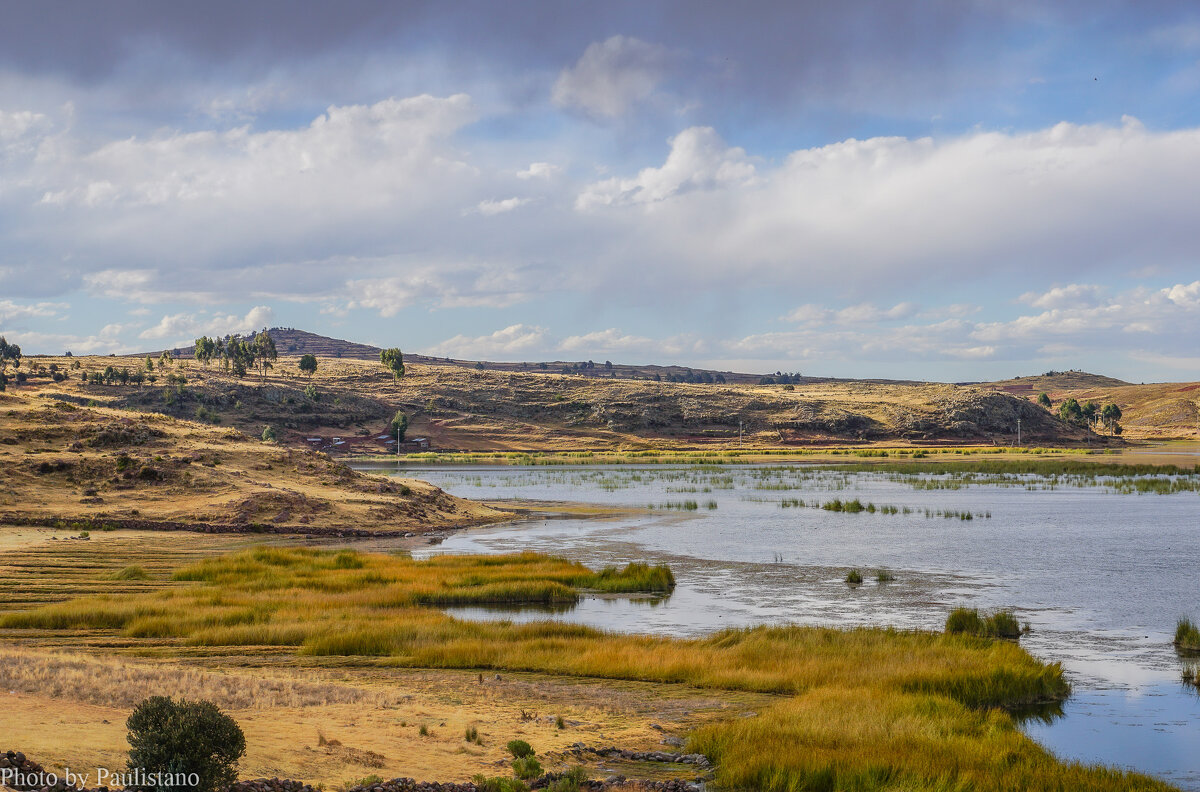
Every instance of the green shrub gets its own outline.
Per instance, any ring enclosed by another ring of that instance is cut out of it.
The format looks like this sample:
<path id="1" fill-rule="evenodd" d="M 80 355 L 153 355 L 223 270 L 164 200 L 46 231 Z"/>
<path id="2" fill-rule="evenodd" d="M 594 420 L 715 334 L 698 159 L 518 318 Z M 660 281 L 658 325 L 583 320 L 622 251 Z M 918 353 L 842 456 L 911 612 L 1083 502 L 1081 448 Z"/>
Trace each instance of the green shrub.
<path id="1" fill-rule="evenodd" d="M 277 438 L 276 430 L 268 425 L 263 427 L 262 436 L 262 442 L 274 442 Z"/>
<path id="2" fill-rule="evenodd" d="M 365 777 L 361 778 L 352 785 L 352 787 L 372 787 L 383 783 L 384 779 L 380 776 L 376 774 L 372 774 Z"/>
<path id="3" fill-rule="evenodd" d="M 575 766 L 554 778 L 546 787 L 547 792 L 579 792 L 583 782 L 587 780 L 587 775 L 585 769 L 579 766 Z"/>
<path id="4" fill-rule="evenodd" d="M 863 576 L 856 568 L 848 572 L 845 578 L 845 582 L 850 585 L 857 585 L 863 583 Z"/>
<path id="5" fill-rule="evenodd" d="M 542 775 L 543 769 L 540 763 L 534 755 L 527 755 L 513 760 L 512 765 L 514 773 L 519 779 L 526 780 L 536 779 Z"/>
<path id="6" fill-rule="evenodd" d="M 237 763 L 245 752 L 245 738 L 237 723 L 209 701 L 174 700 L 168 697 L 155 696 L 146 699 L 137 706 L 127 721 L 129 749 L 128 764 L 130 771 L 139 770 L 147 773 L 195 774 L 199 783 L 170 786 L 175 791 L 216 792 L 237 780 Z"/>
<path id="7" fill-rule="evenodd" d="M 528 787 L 522 782 L 518 780 L 501 777 L 487 777 L 477 773 L 472 780 L 475 785 L 478 792 L 528 792 Z"/>
<path id="8" fill-rule="evenodd" d="M 520 739 L 516 739 L 508 742 L 506 747 L 509 753 L 516 758 L 523 758 L 529 756 L 533 756 L 535 752 L 529 743 Z"/>

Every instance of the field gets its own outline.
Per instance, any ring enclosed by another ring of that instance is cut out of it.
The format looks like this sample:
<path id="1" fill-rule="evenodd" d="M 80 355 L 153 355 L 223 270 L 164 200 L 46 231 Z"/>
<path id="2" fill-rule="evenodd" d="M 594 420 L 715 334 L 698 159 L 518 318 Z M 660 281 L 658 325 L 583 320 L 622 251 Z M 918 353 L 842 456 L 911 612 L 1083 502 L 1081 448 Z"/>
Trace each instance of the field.
<path id="1" fill-rule="evenodd" d="M 50 539 L 39 529 L 6 555 L 5 578 L 23 581 L 2 590 L 0 631 L 5 637 L 3 683 L 22 716 L 10 736 L 43 762 L 115 760 L 120 751 L 121 719 L 137 695 L 159 689 L 187 690 L 222 702 L 245 723 L 251 746 L 246 771 L 295 775 L 336 785 L 373 772 L 460 780 L 480 771 L 496 775 L 503 741 L 523 735 L 556 767 L 577 761 L 561 752 L 573 742 L 655 748 L 663 731 L 689 736 L 689 747 L 717 759 L 716 781 L 724 788 L 798 789 L 1167 789 L 1140 776 L 1060 763 L 1021 734 L 1006 709 L 1060 698 L 1068 692 L 1059 668 L 1036 662 L 1013 642 L 892 630 L 779 627 L 724 631 L 692 640 L 610 634 L 564 623 L 461 622 L 433 607 L 439 602 L 541 601 L 572 596 L 582 587 L 619 591 L 662 590 L 670 576 L 652 568 L 595 571 L 543 556 L 438 557 L 424 562 L 348 549 L 259 545 L 242 536 L 205 536 L 202 543 L 162 541 L 162 535 L 114 532 L 89 544 Z M 462 739 L 468 725 L 478 728 L 483 745 Z"/>

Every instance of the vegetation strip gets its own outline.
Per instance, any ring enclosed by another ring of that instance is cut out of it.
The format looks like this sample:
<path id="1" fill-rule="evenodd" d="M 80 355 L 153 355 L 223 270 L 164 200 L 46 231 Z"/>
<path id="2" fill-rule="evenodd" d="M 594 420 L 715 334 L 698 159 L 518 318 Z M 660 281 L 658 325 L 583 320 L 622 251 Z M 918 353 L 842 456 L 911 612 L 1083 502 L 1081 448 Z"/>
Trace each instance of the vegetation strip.
<path id="1" fill-rule="evenodd" d="M 780 694 L 784 697 L 755 716 L 705 726 L 693 734 L 686 750 L 713 758 L 720 787 L 770 790 L 904 788 L 1167 790 L 1169 786 L 1136 774 L 1060 762 L 1023 735 L 1004 708 L 1066 697 L 1068 689 L 1060 667 L 1038 662 L 1013 643 L 977 637 L 875 629 L 840 630 L 784 626 L 722 631 L 694 640 L 614 634 L 567 623 L 467 622 L 450 617 L 434 605 L 504 602 L 544 602 L 577 597 L 585 587 L 613 591 L 659 591 L 673 583 L 666 569 L 641 565 L 595 572 L 572 562 L 531 554 L 503 556 L 442 556 L 419 562 L 397 557 L 304 549 L 260 548 L 206 560 L 177 571 L 174 578 L 187 585 L 146 593 L 88 597 L 0 616 L 0 628 L 10 631 L 104 631 L 133 640 L 155 641 L 160 651 L 196 645 L 243 655 L 274 645 L 306 654 L 366 658 L 400 667 L 508 670 L 669 683 Z"/>

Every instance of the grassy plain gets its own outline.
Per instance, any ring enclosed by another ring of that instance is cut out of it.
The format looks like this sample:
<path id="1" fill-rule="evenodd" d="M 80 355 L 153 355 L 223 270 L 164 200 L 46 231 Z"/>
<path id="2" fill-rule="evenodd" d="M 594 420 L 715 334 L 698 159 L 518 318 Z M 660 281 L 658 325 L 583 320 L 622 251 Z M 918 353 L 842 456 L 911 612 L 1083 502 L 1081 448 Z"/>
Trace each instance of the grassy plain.
<path id="1" fill-rule="evenodd" d="M 1133 774 L 1061 763 L 1023 736 L 1002 707 L 1060 698 L 1068 691 L 1059 668 L 1038 663 L 1013 642 L 893 630 L 774 627 L 725 631 L 691 640 L 609 634 L 577 625 L 461 622 L 423 603 L 435 601 L 468 602 L 473 591 L 481 602 L 542 597 L 546 587 L 594 585 L 606 577 L 617 590 L 657 585 L 641 568 L 597 574 L 566 562 L 533 555 L 442 558 L 417 563 L 401 557 L 301 548 L 250 548 L 183 566 L 142 591 L 82 596 L 63 604 L 24 605 L 0 617 L 4 636 L 27 643 L 23 652 L 58 643 L 118 647 L 127 653 L 151 654 L 165 663 L 201 662 L 213 668 L 300 666 L 359 680 L 415 674 L 457 674 L 459 706 L 490 689 L 496 672 L 538 684 L 598 686 L 594 703 L 609 689 L 641 692 L 662 701 L 709 697 L 719 718 L 668 725 L 695 727 L 690 746 L 718 759 L 717 781 L 723 788 L 784 789 L 1169 789 L 1165 785 Z M 506 699 L 480 727 L 486 747 L 518 735 L 516 723 L 526 724 L 543 747 L 612 737 L 620 717 L 567 713 L 568 729 L 585 732 L 546 740 L 554 724 L 503 718 L 517 703 Z M 416 719 L 404 714 L 402 731 L 424 722 L 439 738 L 448 732 L 462 743 L 439 765 L 444 777 L 464 777 L 490 761 L 461 739 L 464 716 Z M 326 705 L 346 708 L 339 731 L 360 736 L 357 724 L 391 712 L 380 700 Z M 304 706 L 306 689 L 277 692 L 264 693 Z M 754 716 L 730 718 L 752 701 Z M 631 739 L 639 730 L 626 721 Z"/>

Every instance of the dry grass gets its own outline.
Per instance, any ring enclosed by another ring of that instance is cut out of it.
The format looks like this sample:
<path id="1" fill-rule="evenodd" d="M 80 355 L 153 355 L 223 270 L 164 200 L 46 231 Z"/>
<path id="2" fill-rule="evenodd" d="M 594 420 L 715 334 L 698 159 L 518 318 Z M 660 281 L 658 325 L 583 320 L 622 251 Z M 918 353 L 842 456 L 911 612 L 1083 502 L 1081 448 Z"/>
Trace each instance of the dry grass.
<path id="1" fill-rule="evenodd" d="M 170 663 L 149 664 L 71 653 L 58 654 L 0 649 L 0 689 L 125 710 L 131 708 L 148 696 L 160 695 L 209 700 L 224 709 L 306 708 L 334 704 L 359 704 L 369 707 L 395 706 L 405 700 L 406 696 L 397 690 L 369 689 L 334 683 L 311 683 L 295 678 L 296 674 L 277 677 L 262 673 L 221 673 Z"/>
<path id="2" fill-rule="evenodd" d="M 239 432 L 150 413 L 139 413 L 97 406 L 87 407 L 38 397 L 30 388 L 17 395 L 3 394 L 0 406 L 4 421 L 0 436 L 0 513 L 13 521 L 29 520 L 81 529 L 158 524 L 240 526 L 273 532 L 328 533 L 363 531 L 427 531 L 502 519 L 506 513 L 448 495 L 429 484 L 362 475 L 322 455 L 263 443 Z"/>
<path id="3" fill-rule="evenodd" d="M 765 448 L 893 442 L 931 443 L 966 442 L 1009 445 L 1023 401 L 980 388 L 940 384 L 819 381 L 788 387 L 744 384 L 706 385 L 589 377 L 528 371 L 478 371 L 456 366 L 413 364 L 397 384 L 377 361 L 323 358 L 312 380 L 298 372 L 296 357 L 282 357 L 260 388 L 255 377 L 239 380 L 215 367 L 204 369 L 193 361 L 181 361 L 158 377 L 185 375 L 189 381 L 182 395 L 168 398 L 165 387 L 80 385 L 75 369 L 68 383 L 31 382 L 26 389 L 58 392 L 182 416 L 202 413 L 256 436 L 268 422 L 297 445 L 309 436 L 343 439 L 338 451 L 385 450 L 386 424 L 398 408 L 410 415 L 409 435 L 427 437 L 434 447 L 471 451 L 501 450 L 592 451 L 628 449 Z M 1025 440 L 1039 438 L 1052 444 L 1081 443 L 1084 435 L 1049 418 L 1039 409 L 1025 413 Z M 141 359 L 85 358 L 39 358 L 39 365 L 81 366 L 80 371 L 100 371 L 106 366 L 137 368 Z M 321 394 L 315 401 L 303 395 L 309 383 Z M 739 439 L 739 420 L 746 430 Z"/>

